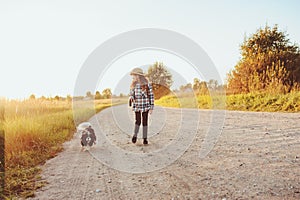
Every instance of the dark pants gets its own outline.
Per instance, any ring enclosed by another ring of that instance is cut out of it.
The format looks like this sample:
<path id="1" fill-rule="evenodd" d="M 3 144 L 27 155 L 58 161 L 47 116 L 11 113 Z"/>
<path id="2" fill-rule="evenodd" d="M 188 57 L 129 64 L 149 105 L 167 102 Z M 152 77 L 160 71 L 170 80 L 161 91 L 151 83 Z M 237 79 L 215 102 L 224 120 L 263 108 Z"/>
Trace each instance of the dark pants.
<path id="1" fill-rule="evenodd" d="M 139 133 L 139 128 L 141 124 L 141 119 L 142 117 L 143 131 L 143 138 L 145 139 L 147 138 L 148 126 L 147 127 L 148 123 L 148 111 L 144 112 L 141 113 L 140 110 L 139 112 L 135 112 L 135 117 L 136 121 L 135 122 L 134 137 L 137 137 L 138 131 Z"/>
<path id="2" fill-rule="evenodd" d="M 148 112 L 150 111 L 142 112 L 142 114 L 139 110 L 139 112 L 135 112 L 135 120 L 136 118 L 135 124 L 139 126 L 141 125 L 141 115 L 142 117 L 142 124 L 143 126 L 147 126 L 148 122 Z"/>

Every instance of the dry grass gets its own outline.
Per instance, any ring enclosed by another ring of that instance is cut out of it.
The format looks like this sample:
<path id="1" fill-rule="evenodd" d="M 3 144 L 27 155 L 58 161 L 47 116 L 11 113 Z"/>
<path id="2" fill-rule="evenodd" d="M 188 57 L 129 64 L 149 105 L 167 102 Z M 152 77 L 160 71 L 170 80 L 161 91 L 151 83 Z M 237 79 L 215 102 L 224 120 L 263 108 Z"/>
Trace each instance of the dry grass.
<path id="1" fill-rule="evenodd" d="M 62 151 L 62 143 L 72 138 L 75 128 L 73 117 L 72 102 L 64 101 L 35 100 L 15 101 L 11 101 L 1 100 L 1 104 L 5 109 L 5 113 L 2 122 L 0 126 L 5 134 L 5 186 L 2 198 L 11 198 L 16 196 L 25 197 L 33 196 L 36 189 L 42 186 L 42 183 L 36 184 L 36 179 L 39 178 L 39 172 L 40 170 L 38 166 L 44 163 L 48 159 L 55 156 L 58 152 Z M 82 121 L 86 121 L 96 112 L 98 112 L 107 107 L 112 105 L 110 100 L 96 100 L 94 110 L 82 110 Z"/>

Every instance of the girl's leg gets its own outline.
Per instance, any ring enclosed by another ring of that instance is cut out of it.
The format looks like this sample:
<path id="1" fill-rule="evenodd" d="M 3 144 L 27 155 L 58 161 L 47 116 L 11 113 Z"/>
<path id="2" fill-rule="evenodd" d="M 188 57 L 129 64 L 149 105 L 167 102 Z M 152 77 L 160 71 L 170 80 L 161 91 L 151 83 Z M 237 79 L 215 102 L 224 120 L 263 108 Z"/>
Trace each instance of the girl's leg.
<path id="1" fill-rule="evenodd" d="M 135 143 L 136 143 L 137 137 L 139 130 L 139 129 L 141 122 L 141 112 L 135 112 L 135 123 L 134 134 L 132 138 L 132 142 Z"/>
<path id="2" fill-rule="evenodd" d="M 148 112 L 150 111 L 145 111 L 147 112 L 143 112 L 142 115 L 142 122 L 143 126 L 147 126 L 148 124 Z"/>
<path id="3" fill-rule="evenodd" d="M 141 122 L 141 112 L 139 111 L 137 112 L 135 112 L 135 124 L 139 126 L 140 126 Z"/>
<path id="4" fill-rule="evenodd" d="M 148 111 L 142 113 L 143 131 L 143 136 L 144 142 L 142 143 L 147 144 L 148 144 L 147 138 L 148 128 Z"/>
<path id="5" fill-rule="evenodd" d="M 141 122 L 141 112 L 139 111 L 140 112 L 135 112 L 135 119 L 136 121 L 135 122 L 134 135 L 136 138 L 139 131 L 139 129 Z"/>

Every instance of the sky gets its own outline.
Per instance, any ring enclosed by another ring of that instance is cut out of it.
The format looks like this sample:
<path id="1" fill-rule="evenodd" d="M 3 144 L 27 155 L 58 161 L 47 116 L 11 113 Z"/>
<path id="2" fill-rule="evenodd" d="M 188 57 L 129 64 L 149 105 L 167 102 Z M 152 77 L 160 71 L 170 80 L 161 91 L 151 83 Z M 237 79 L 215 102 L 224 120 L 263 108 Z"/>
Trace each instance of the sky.
<path id="1" fill-rule="evenodd" d="M 200 1 L 192 0 L 186 1 L 180 0 L 176 1 L 166 0 L 118 0 L 112 1 L 84 0 L 35 0 L 20 1 L 14 0 L 0 0 L 0 57 L 1 76 L 0 81 L 1 89 L 0 96 L 12 99 L 22 99 L 34 94 L 38 97 L 42 96 L 64 96 L 73 94 L 76 80 L 82 66 L 92 52 L 103 43 L 113 37 L 128 31 L 144 28 L 154 28 L 171 30 L 184 35 L 200 45 L 213 62 L 221 78 L 226 81 L 226 73 L 232 70 L 240 58 L 240 52 L 239 48 L 244 39 L 252 34 L 258 29 L 267 25 L 272 26 L 277 23 L 280 30 L 286 32 L 291 41 L 299 44 L 300 38 L 300 27 L 298 22 L 300 5 L 298 0 L 266 0 L 262 1 L 256 0 L 220 0 Z M 161 51 L 139 51 L 127 55 L 114 62 L 103 76 L 98 79 L 97 91 L 110 87 L 117 93 L 128 90 L 126 84 L 117 84 L 128 78 L 128 71 L 132 67 L 148 65 L 158 61 L 164 62 L 166 66 L 182 75 L 186 82 L 190 82 L 194 77 L 203 78 L 193 72 L 193 67 L 174 55 Z M 172 87 L 176 87 L 182 83 L 178 79 Z M 116 90 L 116 85 L 124 85 Z M 122 67 L 123 72 L 116 76 Z"/>

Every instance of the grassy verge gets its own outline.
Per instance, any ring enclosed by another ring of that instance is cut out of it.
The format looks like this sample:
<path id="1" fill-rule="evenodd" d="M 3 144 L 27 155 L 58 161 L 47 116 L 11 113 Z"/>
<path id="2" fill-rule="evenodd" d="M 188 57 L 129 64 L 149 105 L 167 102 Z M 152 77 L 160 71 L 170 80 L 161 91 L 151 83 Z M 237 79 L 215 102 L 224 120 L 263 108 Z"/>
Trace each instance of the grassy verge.
<path id="1" fill-rule="evenodd" d="M 270 95 L 272 94 L 256 94 L 252 93 L 248 94 L 243 94 L 223 96 L 215 96 L 203 95 L 195 97 L 185 97 L 167 96 L 163 97 L 155 102 L 155 104 L 167 107 L 186 108 L 213 109 L 211 108 L 218 109 L 239 110 L 248 111 L 254 111 L 277 112 L 300 112 L 300 92 L 292 92 L 294 93 Z"/>
<path id="2" fill-rule="evenodd" d="M 163 97 L 158 100 L 157 99 L 154 104 L 166 107 L 185 108 L 190 108 L 209 109 L 213 108 L 220 109 L 225 109 L 224 98 L 223 96 L 216 96 L 202 95 L 197 97 L 191 96 L 185 96 L 179 97 L 181 96 L 167 96 Z"/>
<path id="3" fill-rule="evenodd" d="M 62 151 L 62 143 L 72 138 L 75 130 L 75 125 L 73 120 L 72 103 L 65 101 L 29 100 L 25 101 L 5 101 L 5 119 L 3 123 L 3 129 L 5 132 L 5 187 L 2 198 L 25 197 L 34 196 L 34 191 L 44 184 L 35 182 L 39 177 L 39 165 L 43 164 L 46 160 L 55 156 L 58 152 Z M 111 101 L 95 101 L 95 110 L 82 110 L 82 121 L 86 121 L 96 112 L 98 112 L 107 107 L 111 106 Z"/>
<path id="4" fill-rule="evenodd" d="M 299 112 L 300 110 L 300 92 L 291 92 L 293 93 L 283 94 L 272 94 L 274 95 L 268 94 L 245 94 L 233 95 L 227 96 L 226 102 L 227 106 L 227 109 L 232 110 L 254 111 L 275 112 Z"/>

